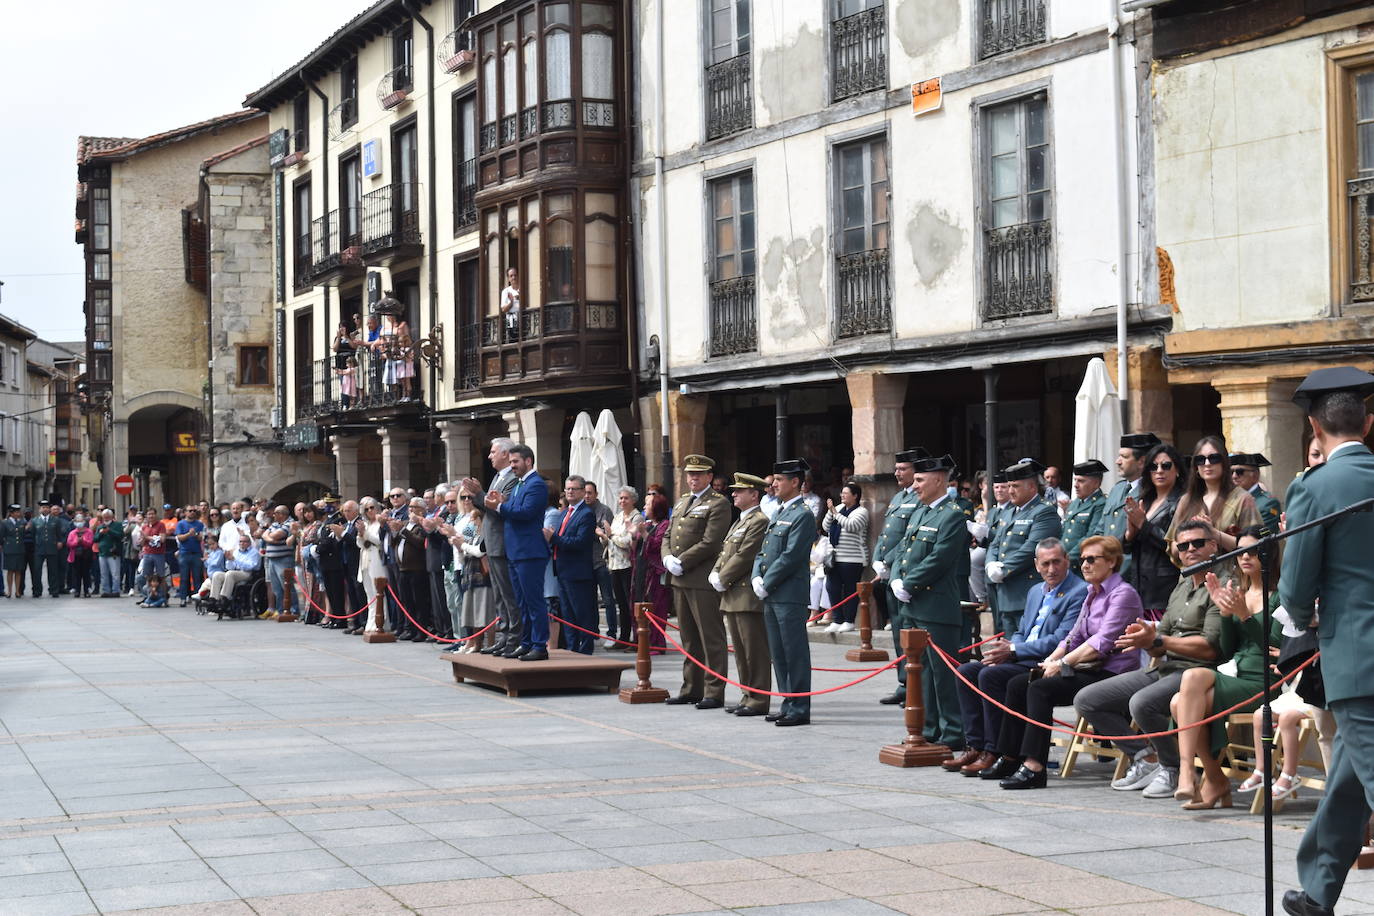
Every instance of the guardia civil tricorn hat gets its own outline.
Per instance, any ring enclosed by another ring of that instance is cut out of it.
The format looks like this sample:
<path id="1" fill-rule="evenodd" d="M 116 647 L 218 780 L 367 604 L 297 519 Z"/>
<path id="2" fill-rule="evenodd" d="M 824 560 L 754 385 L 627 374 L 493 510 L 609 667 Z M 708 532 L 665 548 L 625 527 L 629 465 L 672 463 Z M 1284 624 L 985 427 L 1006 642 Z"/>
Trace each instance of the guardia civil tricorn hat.
<path id="1" fill-rule="evenodd" d="M 774 475 L 783 475 L 795 477 L 802 477 L 811 470 L 808 463 L 803 458 L 794 459 L 781 461 L 774 464 L 773 471 Z"/>
<path id="2" fill-rule="evenodd" d="M 1092 459 L 1075 464 L 1072 469 L 1074 475 L 1088 477 L 1103 477 L 1107 472 L 1107 467 L 1100 461 L 1096 459 Z"/>
<path id="3" fill-rule="evenodd" d="M 1306 412 L 1310 412 L 1316 399 L 1323 395 L 1349 390 L 1364 399 L 1374 392 L 1374 375 L 1354 367 L 1322 368 L 1314 371 L 1298 386 L 1292 400 Z"/>
<path id="4" fill-rule="evenodd" d="M 1033 458 L 1024 458 L 1019 462 L 1004 469 L 1008 482 L 1035 478 L 1045 470 L 1045 466 Z"/>

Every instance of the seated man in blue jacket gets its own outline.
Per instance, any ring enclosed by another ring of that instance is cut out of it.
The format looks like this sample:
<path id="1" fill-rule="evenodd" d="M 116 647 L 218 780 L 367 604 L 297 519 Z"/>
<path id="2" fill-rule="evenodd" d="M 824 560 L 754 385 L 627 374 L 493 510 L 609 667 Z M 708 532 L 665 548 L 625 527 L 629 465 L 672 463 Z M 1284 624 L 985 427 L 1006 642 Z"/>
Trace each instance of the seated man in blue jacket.
<path id="1" fill-rule="evenodd" d="M 584 654 L 592 654 L 598 629 L 597 607 L 595 601 L 595 574 L 592 554 L 593 544 L 597 544 L 595 511 L 584 501 L 586 482 L 582 476 L 572 475 L 566 479 L 564 490 L 567 506 L 559 515 L 556 526 L 542 529 L 552 551 L 553 570 L 557 581 L 561 606 L 569 621 L 584 630 L 567 627 L 566 644 L 573 651 Z"/>
<path id="2" fill-rule="evenodd" d="M 1038 542 L 1035 549 L 1035 566 L 1043 581 L 1029 588 L 1018 630 L 1009 640 L 1001 637 L 982 645 L 983 660 L 965 662 L 959 669 L 960 674 L 984 693 L 1000 702 L 1005 702 L 1008 683 L 1017 675 L 1023 674 L 1049 655 L 1073 628 L 1088 592 L 1087 584 L 1070 570 L 1067 552 L 1059 538 L 1047 537 Z M 984 700 L 961 680 L 957 686 L 966 740 L 965 753 L 941 765 L 948 771 L 977 776 L 997 762 L 996 742 L 1004 713 L 992 703 Z"/>

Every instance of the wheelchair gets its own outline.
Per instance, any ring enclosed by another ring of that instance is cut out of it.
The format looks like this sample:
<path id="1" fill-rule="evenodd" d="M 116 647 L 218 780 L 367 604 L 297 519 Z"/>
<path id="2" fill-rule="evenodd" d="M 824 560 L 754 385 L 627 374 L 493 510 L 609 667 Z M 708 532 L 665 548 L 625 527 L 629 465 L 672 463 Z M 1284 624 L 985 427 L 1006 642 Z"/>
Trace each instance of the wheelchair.
<path id="1" fill-rule="evenodd" d="M 233 619 L 253 618 L 265 611 L 268 605 L 268 585 L 265 572 L 260 568 L 252 571 L 248 579 L 236 585 L 227 601 L 211 602 L 198 596 L 194 599 L 197 614 L 215 613 L 218 620 L 222 620 L 227 616 Z"/>

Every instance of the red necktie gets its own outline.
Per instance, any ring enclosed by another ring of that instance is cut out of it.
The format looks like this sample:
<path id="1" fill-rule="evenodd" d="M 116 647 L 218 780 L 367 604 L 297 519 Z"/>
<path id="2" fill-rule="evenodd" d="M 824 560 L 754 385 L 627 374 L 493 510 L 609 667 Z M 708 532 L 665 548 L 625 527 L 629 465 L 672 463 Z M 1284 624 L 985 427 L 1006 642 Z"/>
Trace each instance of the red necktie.
<path id="1" fill-rule="evenodd" d="M 569 507 L 566 511 L 558 532 L 558 536 L 561 537 L 566 529 L 572 516 L 575 511 L 575 507 Z M 557 559 L 558 545 L 555 544 L 553 554 L 554 559 Z"/>

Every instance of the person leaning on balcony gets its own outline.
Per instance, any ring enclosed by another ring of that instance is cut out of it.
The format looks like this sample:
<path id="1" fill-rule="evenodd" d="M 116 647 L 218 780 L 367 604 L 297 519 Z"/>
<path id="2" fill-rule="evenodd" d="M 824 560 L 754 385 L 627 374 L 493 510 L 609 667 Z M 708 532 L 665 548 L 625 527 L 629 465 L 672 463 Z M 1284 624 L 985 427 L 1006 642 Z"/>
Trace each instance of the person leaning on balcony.
<path id="1" fill-rule="evenodd" d="M 513 342 L 519 338 L 519 319 L 521 308 L 521 295 L 517 270 L 512 267 L 507 270 L 506 275 L 507 284 L 502 290 L 500 296 L 499 310 L 503 317 L 506 342 Z"/>

